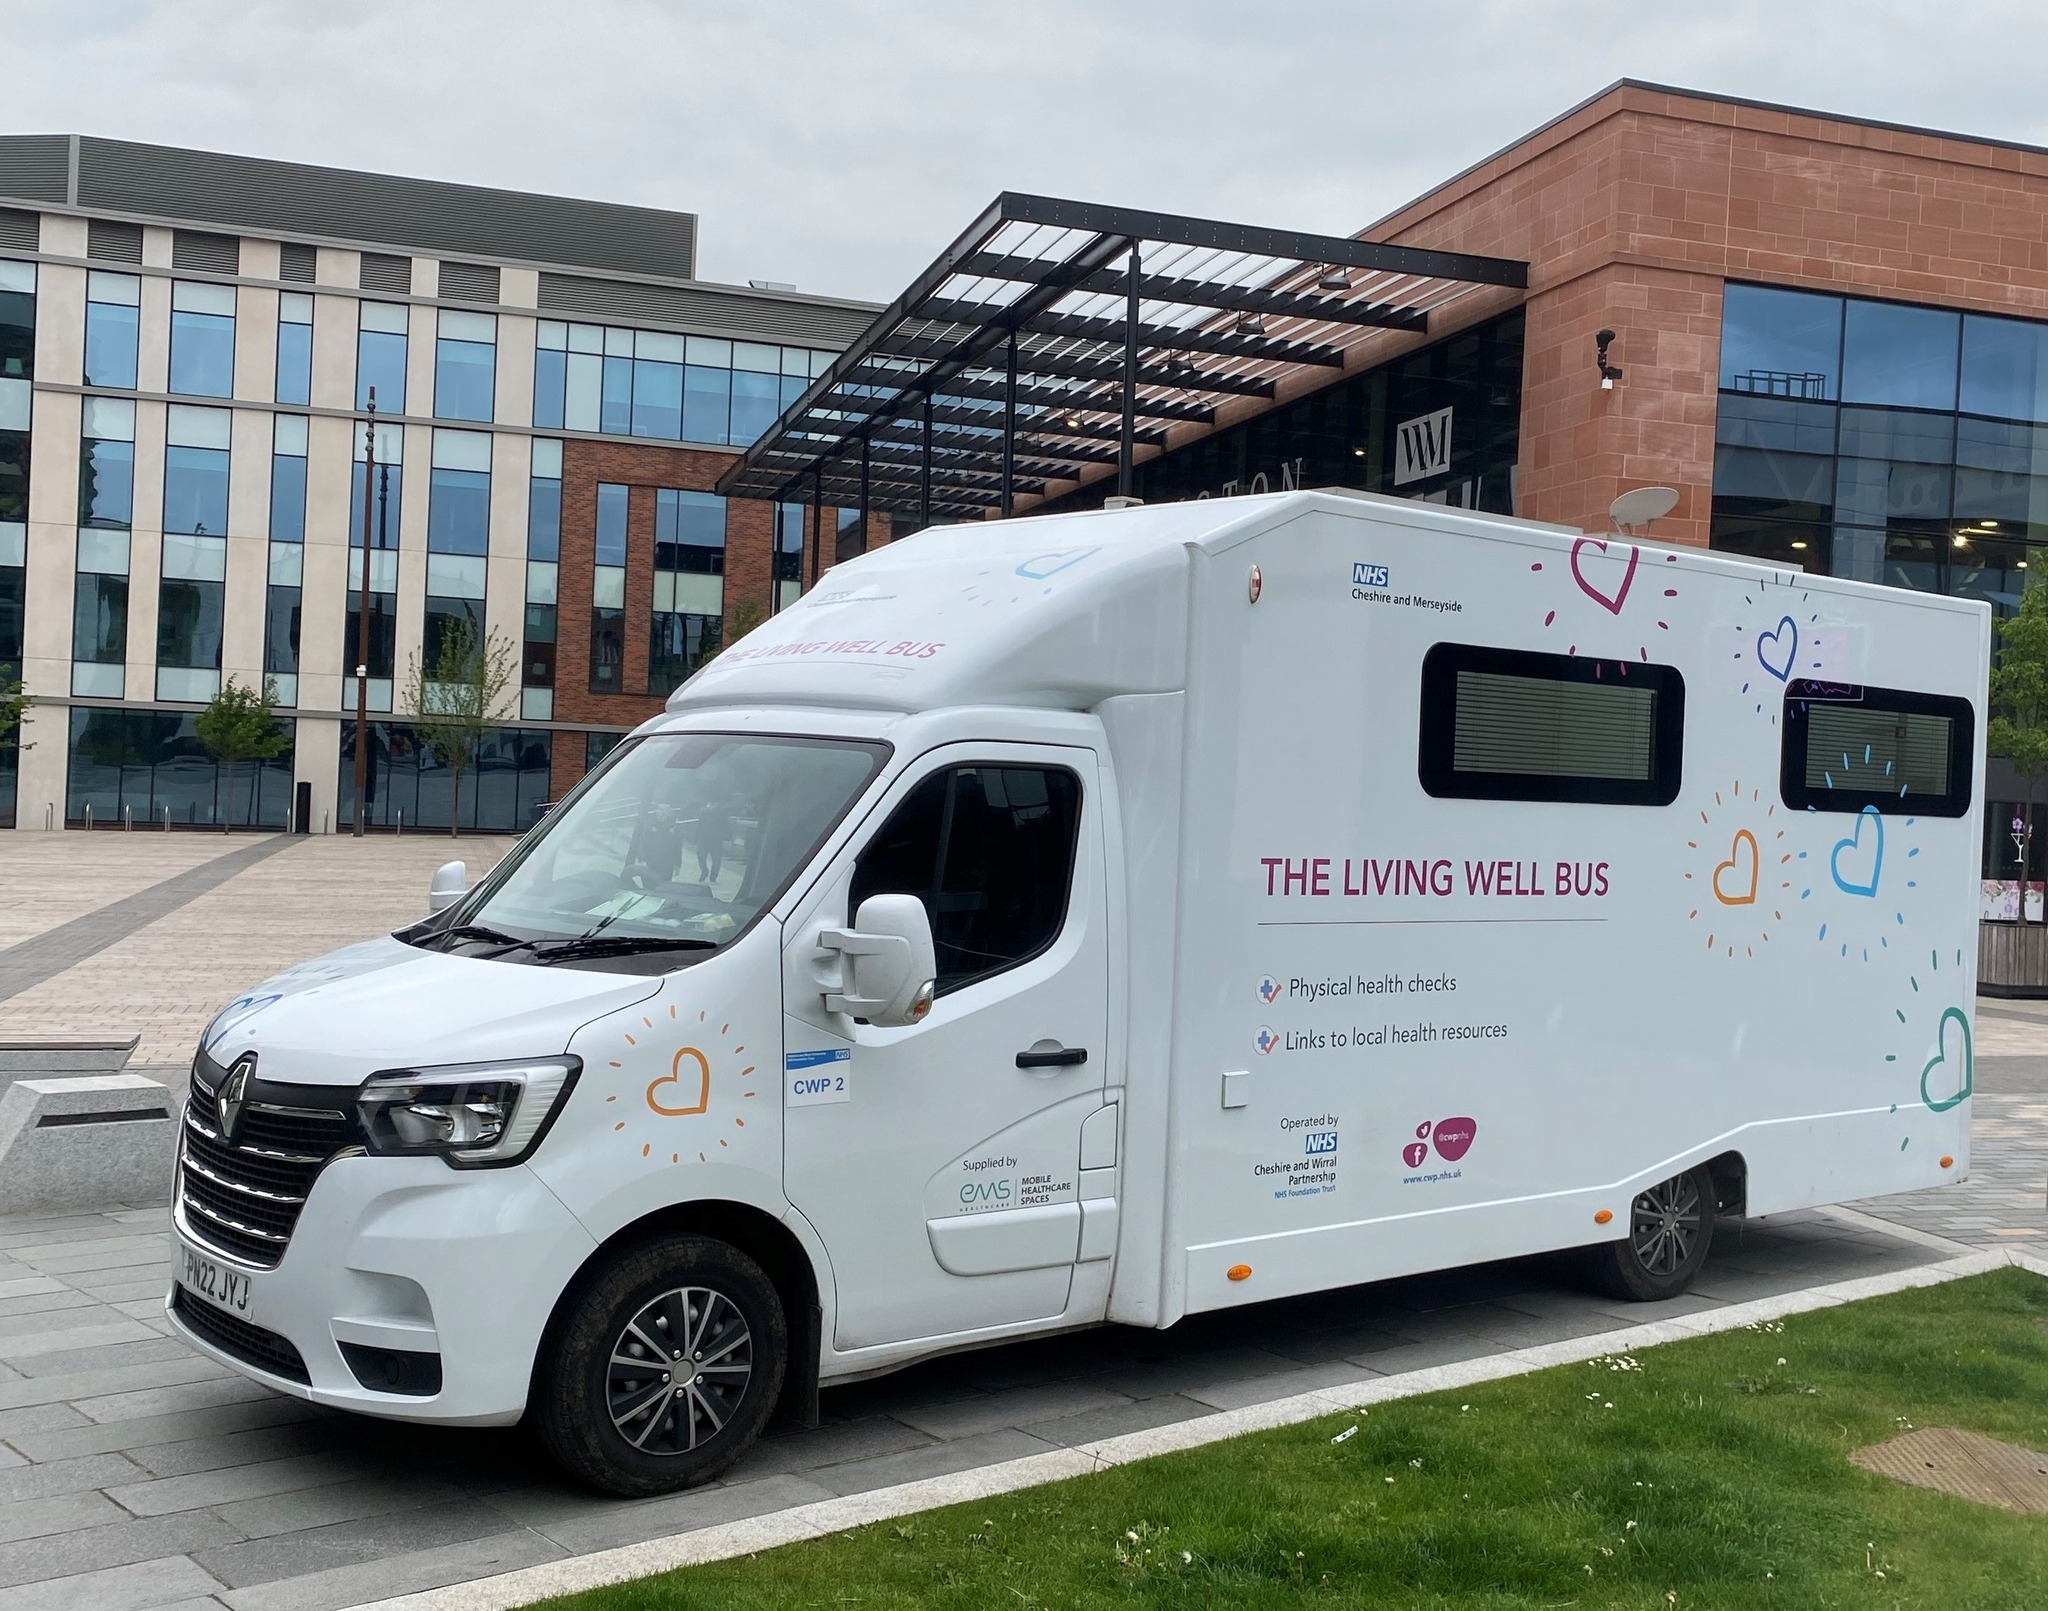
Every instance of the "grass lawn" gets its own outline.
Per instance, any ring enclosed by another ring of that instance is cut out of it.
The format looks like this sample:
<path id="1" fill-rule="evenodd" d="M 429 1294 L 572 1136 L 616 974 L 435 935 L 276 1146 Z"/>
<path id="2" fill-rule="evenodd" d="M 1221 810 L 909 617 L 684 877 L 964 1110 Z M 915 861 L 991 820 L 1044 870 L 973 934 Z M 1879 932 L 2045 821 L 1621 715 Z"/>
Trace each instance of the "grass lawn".
<path id="1" fill-rule="evenodd" d="M 774 1607 L 1274 1607 L 1279 1606 L 1740 1608 L 2040 1608 L 2048 1605 L 2048 1522 L 1894 1484 L 1849 1464 L 1848 1452 L 1912 1427 L 1953 1426 L 2048 1450 L 2048 1280 L 2010 1270 L 1604 1360 L 1397 1403 L 1108 1470 L 1092 1476 L 548 1603 L 577 1611 Z"/>

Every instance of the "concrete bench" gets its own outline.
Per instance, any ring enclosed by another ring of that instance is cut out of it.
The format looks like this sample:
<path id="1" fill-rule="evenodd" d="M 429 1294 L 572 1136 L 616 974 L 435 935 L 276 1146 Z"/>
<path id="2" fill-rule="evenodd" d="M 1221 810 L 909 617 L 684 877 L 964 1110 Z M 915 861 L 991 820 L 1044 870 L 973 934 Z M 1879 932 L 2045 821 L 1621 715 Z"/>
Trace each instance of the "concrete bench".
<path id="1" fill-rule="evenodd" d="M 48 1213 L 120 1204 L 151 1205 L 171 1200 L 177 1129 L 172 1094 L 163 1084 L 131 1073 L 68 1077 L 17 1079 L 0 1098 L 0 1214 Z"/>
<path id="2" fill-rule="evenodd" d="M 0 1093 L 21 1078 L 121 1073 L 139 1042 L 139 1035 L 119 1039 L 98 1039 L 59 1037 L 28 1039 L 0 1039 Z"/>

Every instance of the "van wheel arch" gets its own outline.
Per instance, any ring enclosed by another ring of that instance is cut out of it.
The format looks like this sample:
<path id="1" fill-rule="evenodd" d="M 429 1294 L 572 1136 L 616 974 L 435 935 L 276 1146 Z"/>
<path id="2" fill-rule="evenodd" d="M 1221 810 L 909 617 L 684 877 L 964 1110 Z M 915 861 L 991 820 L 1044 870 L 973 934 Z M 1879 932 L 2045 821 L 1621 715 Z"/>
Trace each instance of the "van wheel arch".
<path id="1" fill-rule="evenodd" d="M 528 1398 L 530 1415 L 539 1373 L 577 1297 L 599 1273 L 632 1247 L 679 1234 L 709 1237 L 728 1244 L 758 1264 L 774 1286 L 783 1306 L 789 1333 L 789 1361 L 775 1417 L 780 1423 L 809 1428 L 818 1425 L 818 1383 L 822 1336 L 822 1315 L 817 1274 L 805 1248 L 784 1223 L 753 1205 L 724 1200 L 702 1200 L 665 1207 L 622 1227 L 592 1251 L 558 1296 L 535 1352 Z"/>
<path id="2" fill-rule="evenodd" d="M 1745 1217 L 1747 1212 L 1747 1162 L 1740 1152 L 1731 1150 L 1706 1161 L 1715 1189 L 1717 1218 L 1734 1219 Z"/>

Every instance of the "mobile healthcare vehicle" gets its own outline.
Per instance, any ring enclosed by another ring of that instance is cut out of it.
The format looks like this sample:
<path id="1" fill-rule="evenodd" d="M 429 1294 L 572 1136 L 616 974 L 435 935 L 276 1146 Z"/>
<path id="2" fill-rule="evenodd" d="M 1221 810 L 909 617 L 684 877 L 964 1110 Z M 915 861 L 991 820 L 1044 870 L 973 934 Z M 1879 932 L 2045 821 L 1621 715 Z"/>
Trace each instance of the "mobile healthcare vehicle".
<path id="1" fill-rule="evenodd" d="M 195 1346 L 288 1394 L 375 1415 L 476 1426 L 530 1420 L 567 1468 L 612 1493 L 653 1493 L 708 1478 L 818 1389 L 949 1350 L 1104 1321 L 1163 1328 L 1192 1313 L 1485 1260 L 1576 1247 L 1604 1282 L 1643 1299 L 1682 1291 L 1705 1259 L 1715 1216 L 1765 1214 L 1962 1179 L 1968 1165 L 1987 606 L 1389 498 L 1298 492 L 930 530 L 852 561 L 700 671 L 471 890 L 446 868 L 424 922 L 284 971 L 226 1007 L 203 1034 L 183 1126 L 170 1318 Z"/>

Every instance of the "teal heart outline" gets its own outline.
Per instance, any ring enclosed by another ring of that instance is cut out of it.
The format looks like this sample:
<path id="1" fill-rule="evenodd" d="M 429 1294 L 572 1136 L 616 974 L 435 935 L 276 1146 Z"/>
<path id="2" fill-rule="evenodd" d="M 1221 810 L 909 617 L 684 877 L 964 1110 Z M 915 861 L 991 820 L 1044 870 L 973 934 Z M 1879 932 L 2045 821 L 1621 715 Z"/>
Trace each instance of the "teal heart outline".
<path id="1" fill-rule="evenodd" d="M 1884 824 L 1882 815 L 1875 805 L 1865 805 L 1858 815 L 1855 833 L 1836 842 L 1830 857 L 1830 874 L 1837 887 L 1845 894 L 1868 898 L 1876 897 L 1881 875 L 1884 851 Z M 1866 820 L 1874 824 L 1876 829 L 1875 853 L 1869 883 L 1861 884 L 1845 881 L 1839 870 L 1839 861 L 1844 850 L 1856 850 L 1860 845 L 1861 832 Z"/>
<path id="2" fill-rule="evenodd" d="M 1920 1085 L 1922 1100 L 1931 1111 L 1944 1112 L 1958 1105 L 1972 1095 L 1974 1086 L 1974 1061 L 1973 1040 L 1967 1015 L 1960 1008 L 1950 1007 L 1943 1012 L 1937 1027 L 1937 1044 L 1935 1055 L 1923 1068 Z M 1929 1093 L 1928 1081 L 1934 1070 L 1945 1064 L 1945 1027 L 1950 1019 L 1954 1019 L 1963 1031 L 1963 1078 L 1955 1095 L 1940 1101 L 1934 1100 Z"/>

